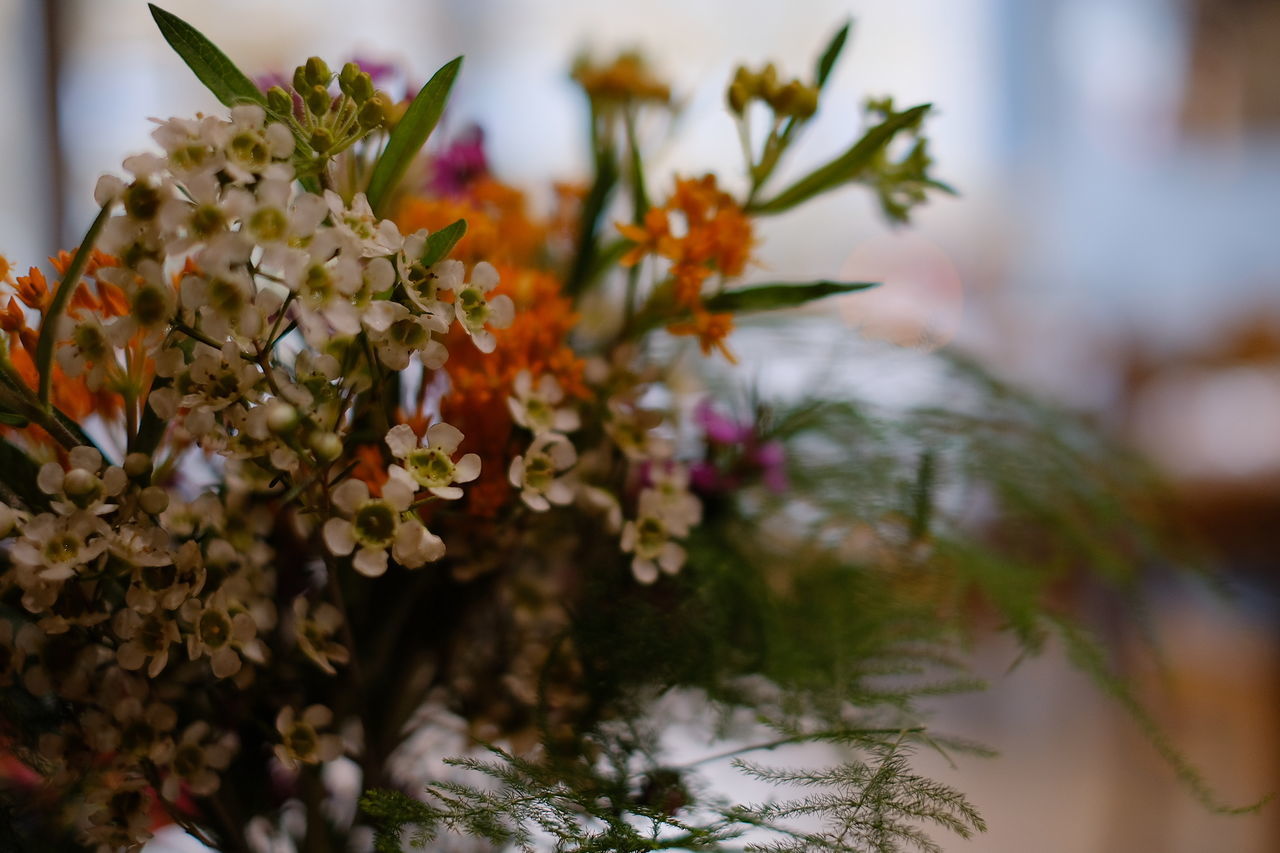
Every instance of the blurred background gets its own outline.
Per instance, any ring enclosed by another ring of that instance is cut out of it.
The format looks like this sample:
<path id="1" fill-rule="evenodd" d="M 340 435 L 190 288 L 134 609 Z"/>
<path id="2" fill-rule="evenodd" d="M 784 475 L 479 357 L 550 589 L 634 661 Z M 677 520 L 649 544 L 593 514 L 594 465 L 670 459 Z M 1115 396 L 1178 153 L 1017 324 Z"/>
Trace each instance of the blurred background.
<path id="1" fill-rule="evenodd" d="M 1150 591 L 1152 624 L 1167 656 L 1165 677 L 1134 669 L 1161 721 L 1227 801 L 1240 804 L 1280 787 L 1280 607 L 1280 72 L 1280 5 L 1273 0 L 898 0 L 894 3 L 744 0 L 558 0 L 554 3 L 483 0 L 296 2 L 166 0 L 165 6 L 204 32 L 250 74 L 289 70 L 314 53 L 336 63 L 353 57 L 398 63 L 412 86 L 458 53 L 467 59 L 443 126 L 446 135 L 474 121 L 484 129 L 492 170 L 536 199 L 549 197 L 549 181 L 582 179 L 587 165 L 584 106 L 566 71 L 575 54 L 640 47 L 684 102 L 676 139 L 656 138 L 650 186 L 668 186 L 670 172 L 730 171 L 740 158 L 733 125 L 721 107 L 723 88 L 737 61 L 776 61 L 784 74 L 804 76 L 831 32 L 852 17 L 853 37 L 824 98 L 824 109 L 793 156 L 793 176 L 848 145 L 866 95 L 894 94 L 900 104 L 932 101 L 939 110 L 929 127 L 939 174 L 962 194 L 927 206 L 909 229 L 889 229 L 868 194 L 851 190 L 830 195 L 763 230 L 762 275 L 883 280 L 887 286 L 839 307 L 850 336 L 886 339 L 921 358 L 940 345 L 977 353 L 998 372 L 1083 410 L 1157 462 L 1173 482 L 1181 523 L 1213 544 L 1232 599 L 1189 583 L 1160 582 Z M 974 650 L 993 691 L 942 705 L 938 727 L 1000 749 L 998 760 L 965 760 L 959 769 L 923 755 L 927 769 L 970 793 L 990 823 L 989 834 L 947 850 L 1236 853 L 1280 851 L 1280 806 L 1239 818 L 1212 816 L 1185 792 L 1126 717 L 1053 652 L 1008 671 L 1016 651 L 995 640 Z M 183 115 L 218 106 L 160 38 L 141 0 L 0 0 L 0 249 L 22 269 L 77 241 L 93 214 L 92 186 L 127 154 L 151 148 L 149 116 Z M 1113 613 L 1115 642 L 1139 644 L 1127 613 Z M 866 382 L 894 384 L 883 368 Z"/>

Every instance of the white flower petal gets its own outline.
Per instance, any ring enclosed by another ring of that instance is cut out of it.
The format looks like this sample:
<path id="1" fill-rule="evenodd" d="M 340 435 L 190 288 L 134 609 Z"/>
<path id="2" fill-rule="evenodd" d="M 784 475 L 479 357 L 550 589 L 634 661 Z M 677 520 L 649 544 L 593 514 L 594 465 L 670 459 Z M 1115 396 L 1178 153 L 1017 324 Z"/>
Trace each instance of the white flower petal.
<path id="1" fill-rule="evenodd" d="M 472 271 L 470 283 L 484 292 L 492 290 L 499 282 L 500 278 L 496 269 L 490 262 L 482 261 L 475 265 Z"/>
<path id="2" fill-rule="evenodd" d="M 362 481 L 354 478 L 346 480 L 334 489 L 332 496 L 332 502 L 340 510 L 348 514 L 353 514 L 360 505 L 369 499 L 368 486 Z"/>
<path id="3" fill-rule="evenodd" d="M 392 428 L 386 435 L 386 441 L 393 455 L 402 459 L 418 446 L 418 437 L 411 427 L 406 424 L 401 424 Z"/>
<path id="4" fill-rule="evenodd" d="M 360 573 L 369 577 L 378 577 L 386 572 L 388 563 L 386 550 L 361 547 L 357 552 L 353 562 L 354 568 Z"/>
<path id="5" fill-rule="evenodd" d="M 382 489 L 382 497 L 396 512 L 403 512 L 413 503 L 414 490 L 398 479 L 389 479 Z"/>
<path id="6" fill-rule="evenodd" d="M 632 562 L 632 572 L 637 581 L 643 584 L 651 584 L 657 580 L 659 573 L 657 565 L 653 561 L 637 558 Z"/>
<path id="7" fill-rule="evenodd" d="M 477 478 L 481 471 L 481 459 L 477 453 L 467 453 L 456 463 L 454 471 L 454 482 L 459 483 L 471 482 Z"/>
<path id="8" fill-rule="evenodd" d="M 345 519 L 329 518 L 323 528 L 323 536 L 326 546 L 333 555 L 342 556 L 350 554 L 355 546 L 355 542 L 351 523 Z"/>
<path id="9" fill-rule="evenodd" d="M 426 438 L 429 446 L 438 448 L 447 454 L 453 454 L 464 437 L 463 433 L 455 427 L 449 424 L 441 422 L 429 427 L 426 432 Z"/>

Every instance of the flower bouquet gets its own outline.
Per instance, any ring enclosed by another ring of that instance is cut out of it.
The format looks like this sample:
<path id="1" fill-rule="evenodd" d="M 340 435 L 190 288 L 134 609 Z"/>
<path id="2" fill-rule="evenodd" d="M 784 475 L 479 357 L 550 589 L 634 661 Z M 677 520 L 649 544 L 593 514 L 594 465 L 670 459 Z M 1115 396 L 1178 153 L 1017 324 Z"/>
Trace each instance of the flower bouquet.
<path id="1" fill-rule="evenodd" d="M 315 57 L 264 90 L 180 18 L 152 7 L 160 32 L 227 110 L 156 122 L 156 151 L 133 156 L 94 190 L 101 210 L 79 247 L 20 277 L 3 263 L 0 472 L 0 699 L 7 770 L 2 799 L 4 848 L 135 850 L 166 822 L 221 851 L 388 849 L 432 841 L 443 848 L 887 850 L 936 848 L 930 829 L 969 835 L 984 823 L 961 793 L 911 771 L 913 748 L 968 749 L 925 728 L 919 699 L 973 686 L 956 654 L 970 630 L 996 620 L 1034 651 L 1055 630 L 1102 673 L 1096 648 L 1047 592 L 1090 565 L 1121 586 L 1146 542 L 1117 511 L 1143 478 L 1086 431 L 956 359 L 942 365 L 964 391 L 954 406 L 886 415 L 852 401 L 814 396 L 733 406 L 737 392 L 706 393 L 703 366 L 733 363 L 735 322 L 872 286 L 863 282 L 743 283 L 757 242 L 756 221 L 851 185 L 871 190 L 894 222 L 938 190 L 922 128 L 931 107 L 869 101 L 866 128 L 846 150 L 782 188 L 774 175 L 817 112 L 849 28 L 840 29 L 807 75 L 740 67 L 726 88 L 727 111 L 742 135 L 745 178 L 649 175 L 639 129 L 673 111 L 671 92 L 635 54 L 573 68 L 589 107 L 594 172 L 587 185 L 558 184 L 554 209 L 540 215 L 489 171 L 478 133 L 427 146 L 462 60 L 447 62 L 413 98 L 398 103 L 356 62 L 335 71 Z M 710 786 L 703 770 L 733 768 L 777 791 L 752 804 Z M 679 707 L 702 725 L 697 754 L 672 749 L 663 727 Z M 829 746 L 818 768 L 759 760 L 798 744 Z M 975 522 L 969 498 L 981 493 L 988 508 Z"/>

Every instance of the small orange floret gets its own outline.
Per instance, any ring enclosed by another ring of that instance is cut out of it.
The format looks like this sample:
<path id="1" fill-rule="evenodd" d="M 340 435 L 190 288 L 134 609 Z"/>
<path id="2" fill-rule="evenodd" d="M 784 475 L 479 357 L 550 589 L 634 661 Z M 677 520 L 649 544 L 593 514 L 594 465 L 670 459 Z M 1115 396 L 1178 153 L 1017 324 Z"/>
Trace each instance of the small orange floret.
<path id="1" fill-rule="evenodd" d="M 713 348 L 717 350 L 729 361 L 736 364 L 737 360 L 724 342 L 733 329 L 732 315 L 727 313 L 711 313 L 704 310 L 696 310 L 691 320 L 674 323 L 667 327 L 672 335 L 696 335 L 703 355 L 710 355 Z"/>
<path id="2" fill-rule="evenodd" d="M 51 296 L 45 276 L 37 267 L 30 267 L 27 276 L 21 276 L 17 277 L 15 289 L 18 297 L 24 304 L 33 309 L 43 312 L 51 299 Z"/>
<path id="3" fill-rule="evenodd" d="M 650 208 L 645 214 L 643 226 L 616 222 L 616 226 L 622 236 L 636 244 L 618 261 L 623 267 L 633 266 L 650 253 L 662 253 L 663 247 L 672 239 L 667 211 L 661 208 Z"/>

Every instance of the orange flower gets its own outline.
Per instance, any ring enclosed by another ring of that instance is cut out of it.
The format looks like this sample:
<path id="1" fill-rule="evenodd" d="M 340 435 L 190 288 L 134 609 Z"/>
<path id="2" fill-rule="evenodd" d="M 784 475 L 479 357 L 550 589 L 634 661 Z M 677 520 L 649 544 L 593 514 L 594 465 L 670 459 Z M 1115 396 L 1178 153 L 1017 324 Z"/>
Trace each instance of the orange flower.
<path id="1" fill-rule="evenodd" d="M 30 267 L 27 276 L 21 276 L 17 278 L 15 290 L 19 299 L 27 306 L 43 313 L 51 299 L 51 295 L 44 274 L 36 267 Z"/>
<path id="2" fill-rule="evenodd" d="M 729 362 L 737 364 L 737 359 L 727 347 L 725 340 L 733 329 L 732 315 L 727 313 L 713 314 L 701 309 L 695 311 L 691 320 L 674 323 L 668 326 L 668 331 L 674 335 L 697 335 L 703 355 L 710 355 L 713 348 L 719 351 Z"/>
<path id="3" fill-rule="evenodd" d="M 663 246 L 671 240 L 670 226 L 666 209 L 654 207 L 646 212 L 642 226 L 618 222 L 616 226 L 621 235 L 635 244 L 619 261 L 622 266 L 627 267 L 633 266 L 650 253 L 660 253 Z"/>

